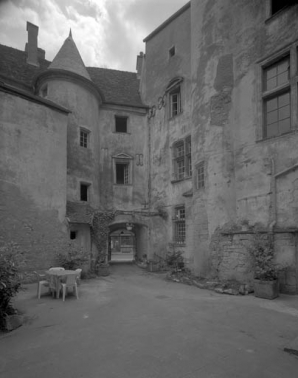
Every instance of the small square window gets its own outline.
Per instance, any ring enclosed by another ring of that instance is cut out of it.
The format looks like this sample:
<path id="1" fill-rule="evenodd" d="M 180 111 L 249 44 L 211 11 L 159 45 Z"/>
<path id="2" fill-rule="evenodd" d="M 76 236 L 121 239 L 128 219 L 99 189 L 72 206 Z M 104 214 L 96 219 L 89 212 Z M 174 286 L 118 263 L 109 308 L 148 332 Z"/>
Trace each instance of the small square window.
<path id="1" fill-rule="evenodd" d="M 83 129 L 80 129 L 80 146 L 86 148 L 88 147 L 88 136 L 89 132 Z"/>
<path id="2" fill-rule="evenodd" d="M 172 46 L 169 50 L 169 56 L 170 58 L 174 56 L 175 54 L 175 46 Z"/>
<path id="3" fill-rule="evenodd" d="M 125 185 L 129 184 L 129 163 L 117 163 L 115 164 L 116 170 L 116 184 Z"/>
<path id="4" fill-rule="evenodd" d="M 115 116 L 115 132 L 120 133 L 127 133 L 127 117 Z"/>
<path id="5" fill-rule="evenodd" d="M 83 201 L 87 202 L 88 200 L 88 192 L 89 186 L 90 185 L 81 183 L 80 186 L 80 200 Z"/>
<path id="6" fill-rule="evenodd" d="M 70 231 L 70 238 L 71 240 L 75 240 L 77 236 L 77 231 Z"/>

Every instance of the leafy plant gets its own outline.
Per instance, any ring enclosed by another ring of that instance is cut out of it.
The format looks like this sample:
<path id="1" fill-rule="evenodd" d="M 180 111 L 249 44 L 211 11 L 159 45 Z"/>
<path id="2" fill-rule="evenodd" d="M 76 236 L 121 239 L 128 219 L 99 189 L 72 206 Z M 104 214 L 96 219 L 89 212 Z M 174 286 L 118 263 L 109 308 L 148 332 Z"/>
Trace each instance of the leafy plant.
<path id="1" fill-rule="evenodd" d="M 250 249 L 251 256 L 253 257 L 254 271 L 255 279 L 266 281 L 271 281 L 277 279 L 279 270 L 278 266 L 274 262 L 274 246 L 273 239 L 272 235 L 263 235 L 257 234 L 254 239 L 253 243 Z"/>
<path id="2" fill-rule="evenodd" d="M 23 261 L 22 257 L 23 257 L 18 245 L 15 243 L 11 242 L 6 244 L 0 248 L 0 328 L 5 330 L 6 326 L 6 316 L 11 315 L 16 313 L 16 311 L 13 307 L 11 302 L 13 297 L 17 294 L 21 286 L 19 269 Z"/>
<path id="3" fill-rule="evenodd" d="M 183 251 L 177 250 L 177 252 L 173 246 L 172 251 L 167 252 L 165 259 L 166 263 L 169 267 L 175 271 L 177 271 L 183 269 L 184 267 Z"/>
<path id="4" fill-rule="evenodd" d="M 89 256 L 88 252 L 78 245 L 77 243 L 73 242 L 69 242 L 67 251 L 64 253 L 58 252 L 56 255 L 57 264 L 62 267 L 72 270 L 75 269 L 80 268 L 89 260 Z"/>

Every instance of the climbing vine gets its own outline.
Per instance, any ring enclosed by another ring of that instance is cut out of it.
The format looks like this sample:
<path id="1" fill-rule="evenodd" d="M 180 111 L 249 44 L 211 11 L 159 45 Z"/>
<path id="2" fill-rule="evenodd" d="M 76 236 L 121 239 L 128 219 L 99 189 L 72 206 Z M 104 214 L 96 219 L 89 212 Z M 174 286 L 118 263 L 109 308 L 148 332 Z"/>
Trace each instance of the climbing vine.
<path id="1" fill-rule="evenodd" d="M 95 263 L 95 267 L 100 264 L 105 263 L 108 252 L 108 245 L 109 225 L 114 218 L 116 213 L 115 211 L 107 211 L 105 212 L 95 212 L 93 218 L 91 226 L 91 234 L 92 242 L 96 245 L 98 252 L 94 262 Z"/>

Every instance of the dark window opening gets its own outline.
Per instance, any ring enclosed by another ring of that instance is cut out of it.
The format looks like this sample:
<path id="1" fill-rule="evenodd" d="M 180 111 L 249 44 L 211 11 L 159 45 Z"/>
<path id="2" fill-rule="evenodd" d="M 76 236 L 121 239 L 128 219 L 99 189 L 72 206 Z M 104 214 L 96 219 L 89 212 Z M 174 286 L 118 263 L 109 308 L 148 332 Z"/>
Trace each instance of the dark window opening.
<path id="1" fill-rule="evenodd" d="M 121 133 L 127 133 L 127 117 L 122 117 L 116 116 L 115 119 L 115 131 Z"/>
<path id="2" fill-rule="evenodd" d="M 70 239 L 72 240 L 76 239 L 77 235 L 77 232 L 75 231 L 70 231 Z"/>
<path id="3" fill-rule="evenodd" d="M 175 55 L 175 46 L 174 46 L 170 48 L 169 51 L 169 56 L 172 57 Z"/>
<path id="4" fill-rule="evenodd" d="M 81 183 L 80 190 L 80 200 L 83 201 L 88 201 L 88 186 L 90 185 L 82 184 Z"/>
<path id="5" fill-rule="evenodd" d="M 293 5 L 297 4 L 298 2 L 297 0 L 271 0 L 271 15 L 273 15 L 278 12 L 282 9 L 287 7 Z"/>
<path id="6" fill-rule="evenodd" d="M 185 212 L 185 206 L 175 207 L 174 222 L 174 242 L 177 244 L 185 244 L 186 235 Z"/>
<path id="7" fill-rule="evenodd" d="M 127 163 L 116 163 L 116 184 L 120 184 L 124 185 L 129 183 L 129 164 Z"/>

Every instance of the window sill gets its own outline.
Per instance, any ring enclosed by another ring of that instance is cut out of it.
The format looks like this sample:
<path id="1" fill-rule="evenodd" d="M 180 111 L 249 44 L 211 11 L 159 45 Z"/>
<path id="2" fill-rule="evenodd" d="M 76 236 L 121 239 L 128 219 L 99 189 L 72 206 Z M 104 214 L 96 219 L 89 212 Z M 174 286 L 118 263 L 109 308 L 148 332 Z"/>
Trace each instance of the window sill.
<path id="1" fill-rule="evenodd" d="M 267 143 L 274 141 L 278 139 L 285 138 L 292 135 L 292 134 L 296 134 L 297 132 L 297 130 L 292 130 L 288 132 L 280 135 L 267 138 L 264 138 L 256 140 L 256 143 L 262 143 L 269 142 Z"/>
<path id="2" fill-rule="evenodd" d="M 111 133 L 116 134 L 127 135 L 131 135 L 131 133 L 127 132 L 120 132 L 114 131 Z"/>
<path id="3" fill-rule="evenodd" d="M 181 112 L 173 116 L 171 116 L 169 117 L 169 121 L 171 121 L 175 119 L 183 114 L 183 111 L 181 111 Z"/>
<path id="4" fill-rule="evenodd" d="M 186 243 L 178 243 L 174 241 L 173 244 L 175 247 L 186 247 Z"/>
<path id="5" fill-rule="evenodd" d="M 173 184 L 184 181 L 189 180 L 193 179 L 192 178 L 192 176 L 188 176 L 181 179 L 177 179 L 171 180 L 172 185 Z"/>

